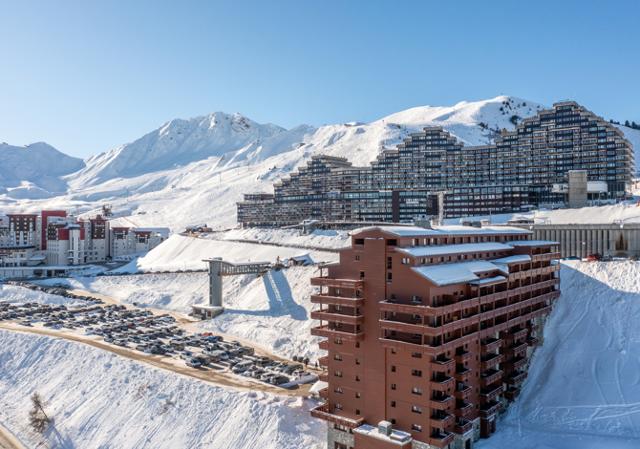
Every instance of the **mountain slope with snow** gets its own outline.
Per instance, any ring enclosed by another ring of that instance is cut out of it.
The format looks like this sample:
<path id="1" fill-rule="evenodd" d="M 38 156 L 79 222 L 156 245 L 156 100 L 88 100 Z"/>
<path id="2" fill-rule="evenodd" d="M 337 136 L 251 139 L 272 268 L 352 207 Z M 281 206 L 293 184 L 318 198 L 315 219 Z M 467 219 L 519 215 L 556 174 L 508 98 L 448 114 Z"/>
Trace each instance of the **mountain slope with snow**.
<path id="1" fill-rule="evenodd" d="M 572 261 L 563 263 L 560 275 L 562 294 L 556 304 L 544 328 L 544 343 L 534 354 L 521 394 L 497 425 L 498 433 L 478 445 L 478 449 L 502 449 L 516 447 L 522 449 L 630 449 L 639 447 L 640 443 L 640 330 L 637 325 L 640 318 L 640 263 L 632 261 L 589 263 Z"/>
<path id="2" fill-rule="evenodd" d="M 23 441 L 26 447 L 46 447 L 62 449 L 146 448 L 165 449 L 183 448 L 284 449 L 321 449 L 324 444 L 325 424 L 309 418 L 309 408 L 314 404 L 301 398 L 287 398 L 259 392 L 238 391 L 213 385 L 158 369 L 82 344 L 55 338 L 17 333 L 1 330 L 0 335 L 0 422 Z M 46 411 L 54 420 L 53 428 L 43 437 L 34 433 L 28 426 L 29 397 L 38 391 L 46 403 Z"/>
<path id="3" fill-rule="evenodd" d="M 129 178 L 148 173 L 180 167 L 196 161 L 217 157 L 216 163 L 226 156 L 231 160 L 247 158 L 249 154 L 255 160 L 267 158 L 279 151 L 286 151 L 301 140 L 304 134 L 311 128 L 302 126 L 289 131 L 272 124 L 259 124 L 239 114 L 230 115 L 220 112 L 187 120 L 178 119 L 172 120 L 137 140 L 91 158 L 87 160 L 87 167 L 80 172 L 68 177 L 73 186 L 91 185 L 117 178 Z"/>
<path id="4" fill-rule="evenodd" d="M 12 199 L 33 199 L 46 198 L 65 193 L 68 187 L 66 182 L 60 177 L 79 170 L 85 165 L 81 159 L 68 156 L 42 141 L 23 147 L 13 146 L 6 143 L 0 143 L 0 195 L 4 193 Z"/>

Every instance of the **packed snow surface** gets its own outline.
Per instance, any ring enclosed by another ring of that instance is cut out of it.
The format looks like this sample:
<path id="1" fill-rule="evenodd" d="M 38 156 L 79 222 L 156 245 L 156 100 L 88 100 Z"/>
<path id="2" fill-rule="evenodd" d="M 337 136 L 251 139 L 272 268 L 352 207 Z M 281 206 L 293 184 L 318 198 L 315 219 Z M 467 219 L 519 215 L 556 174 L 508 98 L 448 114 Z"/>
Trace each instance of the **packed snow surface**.
<path id="1" fill-rule="evenodd" d="M 286 398 L 259 392 L 243 392 L 219 387 L 147 366 L 89 346 L 54 338 L 4 331 L 0 331 L 0 421 L 28 447 L 40 447 L 43 439 L 48 442 L 41 446 L 59 449 L 149 448 L 160 449 L 192 448 L 213 449 L 320 449 L 324 446 L 325 424 L 309 417 L 310 402 L 301 398 Z M 46 402 L 46 411 L 54 420 L 54 425 L 44 438 L 36 435 L 28 427 L 28 415 L 31 405 L 29 397 L 37 391 Z"/>
<path id="2" fill-rule="evenodd" d="M 571 261 L 562 263 L 561 278 L 562 294 L 547 322 L 544 333 L 544 343 L 534 354 L 529 373 L 521 394 L 498 424 L 498 433 L 478 445 L 479 449 L 601 449 L 628 449 L 640 447 L 640 329 L 640 263 L 629 261 L 593 263 Z"/>

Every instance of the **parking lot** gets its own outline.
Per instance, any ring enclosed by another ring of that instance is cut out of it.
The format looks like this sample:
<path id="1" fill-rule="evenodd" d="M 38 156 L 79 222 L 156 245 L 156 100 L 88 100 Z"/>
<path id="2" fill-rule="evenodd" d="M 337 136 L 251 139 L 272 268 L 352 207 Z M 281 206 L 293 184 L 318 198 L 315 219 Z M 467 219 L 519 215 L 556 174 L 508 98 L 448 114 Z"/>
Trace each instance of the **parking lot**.
<path id="1" fill-rule="evenodd" d="M 162 359 L 167 365 L 181 367 L 181 372 L 192 371 L 195 376 L 202 378 L 205 372 L 213 372 L 231 377 L 238 377 L 253 382 L 286 389 L 294 389 L 317 380 L 317 375 L 300 363 L 286 361 L 263 355 L 256 355 L 254 348 L 233 340 L 225 340 L 222 336 L 209 333 L 191 333 L 182 328 L 174 316 L 164 313 L 155 313 L 141 308 L 116 304 L 107 304 L 102 299 L 85 294 L 80 295 L 59 287 L 47 287 L 23 283 L 14 283 L 23 287 L 73 299 L 71 305 L 56 305 L 33 302 L 15 303 L 0 301 L 0 324 L 7 323 L 26 330 L 53 335 L 59 334 L 73 336 L 75 340 L 98 341 L 113 348 L 120 348 L 139 353 L 155 360 Z"/>

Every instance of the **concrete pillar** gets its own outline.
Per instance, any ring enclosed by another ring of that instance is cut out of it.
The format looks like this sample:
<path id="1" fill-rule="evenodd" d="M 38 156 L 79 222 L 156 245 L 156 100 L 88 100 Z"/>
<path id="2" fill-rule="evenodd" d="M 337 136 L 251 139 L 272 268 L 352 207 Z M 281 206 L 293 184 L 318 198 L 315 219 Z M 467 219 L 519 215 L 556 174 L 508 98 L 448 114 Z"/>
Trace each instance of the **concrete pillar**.
<path id="1" fill-rule="evenodd" d="M 222 275 L 221 277 L 222 258 L 215 258 L 208 261 L 209 265 L 209 306 L 222 307 Z"/>

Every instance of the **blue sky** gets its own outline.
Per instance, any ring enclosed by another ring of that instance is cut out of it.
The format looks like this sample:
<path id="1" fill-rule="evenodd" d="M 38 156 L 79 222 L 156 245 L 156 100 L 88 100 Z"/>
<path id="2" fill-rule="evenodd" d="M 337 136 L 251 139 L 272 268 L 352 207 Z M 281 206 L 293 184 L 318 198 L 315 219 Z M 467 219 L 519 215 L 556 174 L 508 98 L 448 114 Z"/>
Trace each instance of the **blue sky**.
<path id="1" fill-rule="evenodd" d="M 315 125 L 355 120 L 368 121 L 415 105 L 444 105 L 508 94 L 547 104 L 571 97 L 606 118 L 640 121 L 640 1 L 404 1 L 181 1 L 0 1 L 0 140 L 17 145 L 43 140 L 72 155 L 85 157 L 135 139 L 173 117 L 186 118 L 215 111 L 240 112 L 255 120 L 289 127 L 304 123 Z"/>

